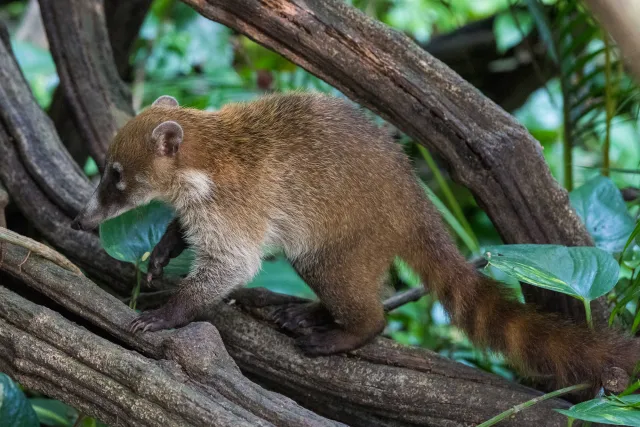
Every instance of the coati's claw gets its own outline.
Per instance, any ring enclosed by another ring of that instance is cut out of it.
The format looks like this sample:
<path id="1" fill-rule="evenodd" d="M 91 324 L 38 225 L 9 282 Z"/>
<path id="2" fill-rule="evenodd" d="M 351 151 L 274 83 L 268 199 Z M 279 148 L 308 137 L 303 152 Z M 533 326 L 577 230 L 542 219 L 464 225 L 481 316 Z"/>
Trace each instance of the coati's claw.
<path id="1" fill-rule="evenodd" d="M 333 318 L 328 310 L 318 303 L 296 303 L 283 306 L 275 310 L 272 316 L 272 320 L 281 328 L 288 331 L 294 331 L 301 328 L 307 328 L 325 325 L 329 325 L 333 322 Z"/>
<path id="2" fill-rule="evenodd" d="M 140 332 L 153 332 L 166 329 L 169 329 L 185 325 L 191 320 L 177 311 L 161 307 L 161 308 L 143 313 L 133 320 L 129 326 L 129 332 L 133 334 Z"/>

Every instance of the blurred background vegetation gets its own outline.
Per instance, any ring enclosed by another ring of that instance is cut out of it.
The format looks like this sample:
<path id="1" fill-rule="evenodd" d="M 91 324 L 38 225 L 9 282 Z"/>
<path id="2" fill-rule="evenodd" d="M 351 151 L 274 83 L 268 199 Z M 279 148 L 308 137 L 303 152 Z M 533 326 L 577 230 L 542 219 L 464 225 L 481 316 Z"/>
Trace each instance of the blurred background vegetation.
<path id="1" fill-rule="evenodd" d="M 633 192 L 640 184 L 639 166 L 640 160 L 637 89 L 618 59 L 617 51 L 585 10 L 574 0 L 346 0 L 364 13 L 407 35 L 444 62 L 514 115 L 541 143 L 545 157 L 555 178 L 569 190 L 600 174 L 608 174 L 618 187 Z M 268 91 L 315 90 L 342 96 L 337 90 L 278 55 L 223 26 L 205 19 L 177 0 L 155 0 L 141 30 L 130 59 L 131 69 L 129 75 L 135 111 L 139 111 L 163 94 L 171 94 L 184 106 L 214 110 L 230 102 L 249 100 Z M 477 259 L 485 246 L 501 243 L 499 236 L 469 192 L 451 181 L 441 163 L 407 137 L 398 133 L 398 139 L 415 162 L 416 170 L 437 203 L 461 249 L 470 259 Z M 429 348 L 451 358 L 513 379 L 515 374 L 504 366 L 501 358 L 475 350 L 461 333 L 448 324 L 446 313 L 428 296 L 391 312 L 386 334 L 399 342 Z M 0 18 L 8 23 L 15 53 L 36 98 L 43 108 L 48 108 L 58 82 L 55 67 L 42 36 L 23 31 L 28 1 L 6 3 L 0 9 Z M 283 259 L 268 260 L 252 286 L 266 286 L 276 291 L 308 296 L 310 292 Z M 398 261 L 392 273 L 396 290 L 419 286 L 419 280 Z M 90 159 L 83 165 L 88 175 L 95 178 L 97 170 Z M 629 201 L 628 210 L 635 215 L 637 208 Z"/>

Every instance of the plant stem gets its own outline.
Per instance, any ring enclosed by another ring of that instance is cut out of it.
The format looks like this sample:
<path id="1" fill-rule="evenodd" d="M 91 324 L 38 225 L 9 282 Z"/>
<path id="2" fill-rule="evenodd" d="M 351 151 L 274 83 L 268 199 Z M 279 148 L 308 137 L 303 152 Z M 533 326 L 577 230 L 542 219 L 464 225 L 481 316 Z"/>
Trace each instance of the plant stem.
<path id="1" fill-rule="evenodd" d="M 589 388 L 589 384 L 584 383 L 582 384 L 575 385 L 551 392 L 535 398 L 521 404 L 517 405 L 489 420 L 477 426 L 478 427 L 487 427 L 492 426 L 505 419 L 521 411 L 537 404 L 543 401 L 579 390 L 583 390 Z"/>
<path id="2" fill-rule="evenodd" d="M 135 310 L 138 296 L 139 296 L 141 283 L 140 261 L 137 261 L 135 266 L 136 272 L 136 285 L 133 290 L 132 293 L 130 304 L 129 303 L 130 308 Z"/>
<path id="3" fill-rule="evenodd" d="M 459 204 L 455 198 L 451 190 L 430 153 L 426 148 L 419 144 L 416 144 L 417 147 L 434 176 L 446 199 L 450 208 L 460 223 L 464 228 L 472 239 L 477 243 L 477 239 L 471 226 L 466 219 Z"/>
<path id="4" fill-rule="evenodd" d="M 591 311 L 590 305 L 590 301 L 588 300 L 583 300 L 583 302 L 585 310 L 585 314 L 587 323 L 590 329 L 594 329 Z"/>
<path id="5" fill-rule="evenodd" d="M 606 128 L 604 145 L 603 150 L 603 163 L 602 174 L 605 176 L 609 176 L 610 159 L 610 143 L 611 123 L 613 114 L 612 81 L 611 56 L 610 42 L 607 34 L 604 34 L 605 52 L 605 98 L 606 120 Z"/>
<path id="6" fill-rule="evenodd" d="M 636 333 L 640 327 L 640 308 L 638 308 L 635 316 L 634 319 L 632 326 L 631 334 L 635 336 Z"/>

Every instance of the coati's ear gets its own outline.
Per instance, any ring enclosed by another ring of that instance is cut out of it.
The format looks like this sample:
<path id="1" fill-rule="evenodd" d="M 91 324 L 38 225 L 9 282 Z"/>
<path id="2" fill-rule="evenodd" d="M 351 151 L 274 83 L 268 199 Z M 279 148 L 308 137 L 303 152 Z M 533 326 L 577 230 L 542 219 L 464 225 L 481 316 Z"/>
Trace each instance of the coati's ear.
<path id="1" fill-rule="evenodd" d="M 161 156 L 172 156 L 176 154 L 183 140 L 183 129 L 179 124 L 173 121 L 165 121 L 157 126 L 152 133 L 152 140 L 155 145 L 156 153 Z"/>
<path id="2" fill-rule="evenodd" d="M 178 101 L 173 97 L 168 95 L 165 95 L 161 96 L 153 102 L 152 106 L 174 107 L 178 107 L 179 106 Z"/>

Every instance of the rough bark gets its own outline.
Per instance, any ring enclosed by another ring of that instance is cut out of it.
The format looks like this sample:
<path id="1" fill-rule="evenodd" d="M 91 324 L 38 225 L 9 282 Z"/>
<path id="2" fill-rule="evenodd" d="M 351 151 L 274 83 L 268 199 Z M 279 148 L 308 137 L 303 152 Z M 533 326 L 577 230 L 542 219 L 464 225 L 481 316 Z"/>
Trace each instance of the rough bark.
<path id="1" fill-rule="evenodd" d="M 104 7 L 101 0 L 40 0 L 40 7 L 47 35 L 62 87 L 76 125 L 88 145 L 90 153 L 100 167 L 104 161 L 107 148 L 118 128 L 133 115 L 129 89 L 121 80 L 115 65 L 106 28 Z"/>
<path id="2" fill-rule="evenodd" d="M 336 87 L 352 99 L 376 112 L 432 151 L 446 162 L 454 180 L 470 189 L 479 205 L 486 211 L 505 243 L 550 243 L 570 245 L 593 245 L 592 239 L 569 203 L 567 192 L 554 180 L 542 155 L 542 147 L 515 118 L 511 116 L 445 65 L 403 35 L 373 20 L 339 0 L 271 0 L 267 2 L 252 0 L 225 1 L 219 0 L 183 0 L 204 16 L 234 29 L 280 54 Z M 575 299 L 537 288 L 525 287 L 525 294 L 529 300 L 550 311 L 567 313 L 578 319 L 584 318 L 583 308 Z M 596 308 L 595 319 L 603 318 L 602 310 Z"/>
<path id="3" fill-rule="evenodd" d="M 134 42 L 150 6 L 151 0 L 108 0 L 105 4 L 105 18 L 114 62 L 119 74 L 122 79 L 127 80 L 130 72 L 130 63 L 129 59 Z M 80 165 L 84 165 L 89 155 L 87 143 L 80 130 L 74 121 L 71 104 L 67 101 L 62 90 L 59 86 L 54 92 L 49 112 L 61 139 L 75 161 Z"/>
<path id="4" fill-rule="evenodd" d="M 101 290 L 88 279 L 44 257 L 26 240 L 18 244 L 3 240 L 1 268 L 58 303 L 63 309 L 92 323 L 115 342 L 110 341 L 75 325 L 49 309 L 32 303 L 0 285 L 0 370 L 7 370 L 27 386 L 73 404 L 113 425 L 227 425 L 338 425 L 301 407 L 288 398 L 263 389 L 246 379 L 226 352 L 217 332 L 210 324 L 196 323 L 176 331 L 133 336 L 126 331 L 126 322 L 135 318 L 135 313 L 115 298 Z M 125 350 L 124 345 L 137 351 Z"/>
<path id="5" fill-rule="evenodd" d="M 309 359 L 300 355 L 290 337 L 240 311 L 233 305 L 221 304 L 213 311 L 212 320 L 223 336 L 224 346 L 212 325 L 199 322 L 175 331 L 130 335 L 124 327 L 136 315 L 116 298 L 105 293 L 88 279 L 43 256 L 28 243 L 3 240 L 1 269 L 51 299 L 66 316 L 88 321 L 103 338 L 75 325 L 49 309 L 32 303 L 0 285 L 0 368 L 29 387 L 65 401 L 114 425 L 228 425 L 267 425 L 334 425 L 338 424 L 311 413 L 279 394 L 265 390 L 244 378 L 234 363 L 234 358 L 242 370 L 262 383 L 293 397 L 300 403 L 327 416 L 355 426 L 390 425 L 464 426 L 477 424 L 509 407 L 533 397 L 537 392 L 449 360 L 429 351 L 405 348 L 383 338 L 348 356 Z M 550 409 L 568 407 L 565 401 L 555 400 L 520 414 L 506 425 L 533 426 L 542 425 L 564 425 L 564 418 Z M 266 296 L 278 301 L 295 299 L 266 292 Z M 125 350 L 121 345 L 136 351 Z"/>

